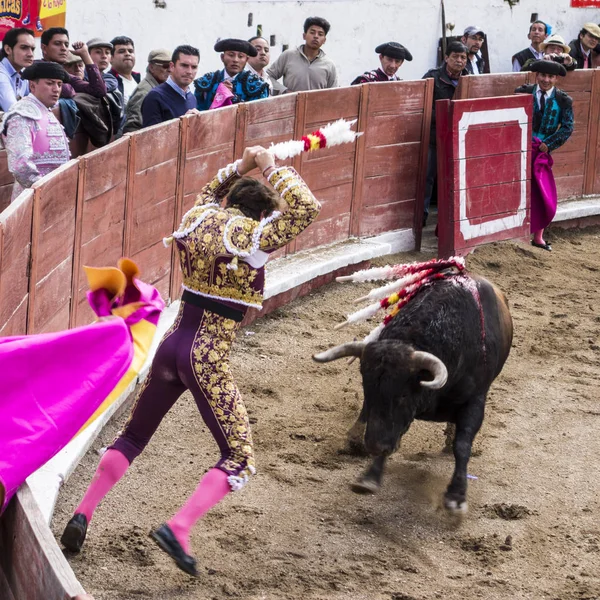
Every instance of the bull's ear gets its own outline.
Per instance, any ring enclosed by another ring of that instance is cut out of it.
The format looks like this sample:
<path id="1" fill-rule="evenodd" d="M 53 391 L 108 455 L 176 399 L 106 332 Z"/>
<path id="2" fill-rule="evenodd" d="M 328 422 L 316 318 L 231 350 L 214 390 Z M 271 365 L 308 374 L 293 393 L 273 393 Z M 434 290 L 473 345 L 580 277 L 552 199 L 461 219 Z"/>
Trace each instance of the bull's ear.
<path id="1" fill-rule="evenodd" d="M 419 351 L 414 351 L 411 356 L 414 371 L 424 370 L 432 374 L 433 380 L 423 380 L 420 382 L 421 386 L 431 389 L 440 389 L 446 384 L 448 376 L 448 372 L 444 363 L 437 357 L 430 353 Z"/>

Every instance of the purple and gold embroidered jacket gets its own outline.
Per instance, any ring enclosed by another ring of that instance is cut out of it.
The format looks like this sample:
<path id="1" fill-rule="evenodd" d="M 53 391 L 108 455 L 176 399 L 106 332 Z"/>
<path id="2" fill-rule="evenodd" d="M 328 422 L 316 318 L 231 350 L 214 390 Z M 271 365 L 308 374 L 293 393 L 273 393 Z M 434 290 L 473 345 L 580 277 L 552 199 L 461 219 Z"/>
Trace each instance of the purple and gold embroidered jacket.
<path id="1" fill-rule="evenodd" d="M 235 162 L 218 171 L 217 175 L 198 195 L 194 207 L 185 214 L 179 229 L 171 236 L 177 245 L 183 276 L 183 289 L 217 301 L 244 312 L 248 307 L 261 308 L 264 288 L 264 266 L 270 253 L 284 246 L 294 239 L 316 219 L 320 210 L 320 204 L 297 172 L 292 167 L 281 167 L 272 171 L 267 179 L 290 208 L 283 212 L 275 211 L 268 217 L 258 221 L 244 215 L 239 209 L 232 207 L 223 208 L 219 205 L 238 178 Z M 165 244 L 169 244 L 172 238 L 165 238 Z"/>

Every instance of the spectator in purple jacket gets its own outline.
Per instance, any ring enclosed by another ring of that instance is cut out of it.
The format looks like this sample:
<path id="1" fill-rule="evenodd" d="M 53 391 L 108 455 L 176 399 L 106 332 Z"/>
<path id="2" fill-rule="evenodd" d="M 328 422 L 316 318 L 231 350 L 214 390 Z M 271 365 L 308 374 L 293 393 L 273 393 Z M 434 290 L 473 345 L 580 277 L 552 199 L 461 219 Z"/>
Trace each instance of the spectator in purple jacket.
<path id="1" fill-rule="evenodd" d="M 81 41 L 73 43 L 71 54 L 81 57 L 85 67 L 85 80 L 71 75 L 70 82 L 63 85 L 61 94 L 61 98 L 72 98 L 78 92 L 87 93 L 98 98 L 106 96 L 106 87 L 101 74 L 91 57 L 86 44 Z M 41 37 L 41 48 L 44 61 L 51 61 L 63 65 L 67 62 L 69 54 L 69 35 L 66 29 L 58 27 L 54 27 L 44 31 Z"/>
<path id="2" fill-rule="evenodd" d="M 187 45 L 177 46 L 173 53 L 170 66 L 171 70 L 167 81 L 157 86 L 150 91 L 145 98 L 142 105 L 143 128 L 177 118 L 189 113 L 197 112 L 195 95 L 189 88 L 197 73 L 200 55 L 197 48 Z"/>

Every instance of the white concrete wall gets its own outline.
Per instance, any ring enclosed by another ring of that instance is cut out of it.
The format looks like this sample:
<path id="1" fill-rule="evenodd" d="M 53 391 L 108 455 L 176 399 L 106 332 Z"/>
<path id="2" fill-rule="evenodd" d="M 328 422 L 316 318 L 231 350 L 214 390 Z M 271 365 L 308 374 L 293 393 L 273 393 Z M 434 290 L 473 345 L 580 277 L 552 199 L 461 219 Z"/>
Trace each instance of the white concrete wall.
<path id="1" fill-rule="evenodd" d="M 280 54 L 283 42 L 292 46 L 302 43 L 302 23 L 306 17 L 317 15 L 328 19 L 333 24 L 324 49 L 338 65 L 341 85 L 347 85 L 356 75 L 379 65 L 374 49 L 380 43 L 392 40 L 400 42 L 407 46 L 415 57 L 412 63 L 405 63 L 398 74 L 404 79 L 418 79 L 434 65 L 437 40 L 441 34 L 441 0 L 324 0 L 308 2 L 289 0 L 166 0 L 166 9 L 155 8 L 154 0 L 105 0 L 101 3 L 84 0 L 68 0 L 67 24 L 72 40 L 102 36 L 110 39 L 116 35 L 127 35 L 135 40 L 138 56 L 137 70 L 144 72 L 148 50 L 158 47 L 173 48 L 182 42 L 198 46 L 201 52 L 201 74 L 220 67 L 219 57 L 212 48 L 217 38 L 232 37 L 248 38 L 256 34 L 256 24 L 262 24 L 264 36 L 277 35 L 277 45 L 272 50 L 272 61 Z M 576 36 L 582 24 L 589 21 L 600 23 L 600 9 L 571 9 L 569 0 L 521 0 L 512 10 L 506 0 L 446 0 L 446 21 L 455 23 L 455 35 L 471 24 L 481 26 L 488 34 L 492 72 L 510 71 L 510 56 L 528 46 L 527 34 L 531 13 L 536 12 L 569 42 Z M 253 13 L 253 26 L 247 26 L 249 12 Z"/>

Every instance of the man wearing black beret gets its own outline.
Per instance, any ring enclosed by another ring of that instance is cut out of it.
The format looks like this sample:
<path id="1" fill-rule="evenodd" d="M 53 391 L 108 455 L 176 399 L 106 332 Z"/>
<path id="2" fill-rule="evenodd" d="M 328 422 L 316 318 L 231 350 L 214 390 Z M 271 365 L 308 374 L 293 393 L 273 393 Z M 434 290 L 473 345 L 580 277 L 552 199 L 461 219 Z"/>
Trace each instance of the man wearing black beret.
<path id="1" fill-rule="evenodd" d="M 405 60 L 412 61 L 412 55 L 409 50 L 399 43 L 395 42 L 387 42 L 376 47 L 375 52 L 379 54 L 379 58 L 381 66 L 375 70 L 369 71 L 362 74 L 352 81 L 351 85 L 374 82 L 399 81 L 399 77 L 395 74 L 402 65 Z"/>
<path id="2" fill-rule="evenodd" d="M 531 201 L 531 231 L 533 235 L 532 245 L 550 251 L 552 247 L 543 239 L 544 230 L 551 222 L 556 212 L 557 196 L 552 170 L 553 160 L 550 153 L 563 145 L 572 134 L 574 125 L 572 99 L 564 92 L 555 87 L 558 76 L 565 77 L 567 72 L 564 66 L 553 61 L 537 60 L 528 69 L 536 73 L 536 85 L 523 85 L 517 88 L 514 93 L 533 94 L 533 135 Z"/>
<path id="3" fill-rule="evenodd" d="M 269 86 L 264 80 L 249 71 L 244 70 L 249 56 L 257 56 L 257 51 L 253 45 L 243 39 L 230 39 L 219 40 L 214 46 L 214 50 L 221 53 L 221 60 L 224 66 L 223 70 L 206 73 L 194 82 L 198 110 L 202 111 L 221 106 L 265 98 L 269 96 Z"/>
<path id="4" fill-rule="evenodd" d="M 39 61 L 26 68 L 22 73 L 22 77 L 29 81 L 30 94 L 17 102 L 4 115 L 1 126 L 2 137 L 7 152 L 8 168 L 15 178 L 15 183 L 12 195 L 12 201 L 26 188 L 30 187 L 38 180 L 69 160 L 70 156 L 68 139 L 63 128 L 51 110 L 59 101 L 63 84 L 70 82 L 70 75 L 57 63 Z"/>

